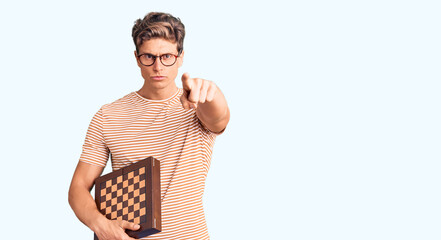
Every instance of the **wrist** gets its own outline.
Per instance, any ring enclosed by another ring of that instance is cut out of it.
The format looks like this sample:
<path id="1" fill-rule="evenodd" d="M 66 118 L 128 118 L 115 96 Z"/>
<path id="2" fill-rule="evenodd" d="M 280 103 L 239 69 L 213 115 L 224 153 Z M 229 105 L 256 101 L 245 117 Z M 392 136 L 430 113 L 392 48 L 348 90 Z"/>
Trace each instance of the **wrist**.
<path id="1" fill-rule="evenodd" d="M 101 213 L 97 212 L 90 218 L 90 219 L 88 224 L 86 224 L 94 233 L 99 232 L 103 225 L 105 225 L 109 220 L 104 216 Z"/>

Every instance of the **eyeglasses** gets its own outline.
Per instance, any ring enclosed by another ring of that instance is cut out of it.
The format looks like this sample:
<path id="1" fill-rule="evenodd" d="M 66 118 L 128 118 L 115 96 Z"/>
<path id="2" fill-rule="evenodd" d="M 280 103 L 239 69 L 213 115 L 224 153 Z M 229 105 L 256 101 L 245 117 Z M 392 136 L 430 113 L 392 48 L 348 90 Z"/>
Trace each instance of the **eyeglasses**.
<path id="1" fill-rule="evenodd" d="M 174 65 L 177 59 L 178 55 L 176 55 L 169 53 L 163 54 L 159 56 L 154 55 L 147 53 L 143 54 L 141 54 L 137 56 L 138 59 L 142 65 L 147 66 L 152 66 L 155 62 L 158 57 L 163 65 L 168 67 Z"/>

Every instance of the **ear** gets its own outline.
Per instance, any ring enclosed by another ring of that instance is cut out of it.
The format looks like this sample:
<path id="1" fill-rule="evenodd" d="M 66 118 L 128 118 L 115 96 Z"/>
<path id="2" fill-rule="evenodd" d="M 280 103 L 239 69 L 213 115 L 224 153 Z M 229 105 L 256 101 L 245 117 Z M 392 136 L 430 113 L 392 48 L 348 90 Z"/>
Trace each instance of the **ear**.
<path id="1" fill-rule="evenodd" d="M 134 55 L 137 62 L 137 64 L 140 68 L 141 66 L 137 56 L 137 52 L 138 51 L 134 50 Z"/>
<path id="2" fill-rule="evenodd" d="M 183 50 L 178 58 L 178 67 L 181 67 L 183 65 L 184 51 L 185 50 Z"/>

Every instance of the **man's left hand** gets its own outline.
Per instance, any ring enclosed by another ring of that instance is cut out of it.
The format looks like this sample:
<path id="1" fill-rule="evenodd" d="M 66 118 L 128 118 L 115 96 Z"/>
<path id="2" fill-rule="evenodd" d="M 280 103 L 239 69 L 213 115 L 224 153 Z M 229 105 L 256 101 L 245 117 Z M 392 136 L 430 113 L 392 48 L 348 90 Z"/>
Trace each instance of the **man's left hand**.
<path id="1" fill-rule="evenodd" d="M 196 109 L 199 103 L 212 102 L 215 96 L 217 86 L 211 81 L 198 78 L 191 78 L 187 72 L 182 75 L 182 85 L 184 92 L 180 99 L 184 109 Z"/>

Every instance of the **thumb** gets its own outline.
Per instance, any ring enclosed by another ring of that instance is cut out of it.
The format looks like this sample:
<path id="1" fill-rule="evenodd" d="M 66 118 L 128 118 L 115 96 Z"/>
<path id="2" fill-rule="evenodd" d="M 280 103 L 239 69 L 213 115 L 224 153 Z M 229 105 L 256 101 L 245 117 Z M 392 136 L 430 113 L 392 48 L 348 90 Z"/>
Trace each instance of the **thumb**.
<path id="1" fill-rule="evenodd" d="M 184 90 L 182 95 L 180 99 L 182 105 L 184 109 L 189 110 L 187 109 L 191 109 L 191 105 L 187 98 L 188 98 L 188 91 L 186 90 Z"/>
<path id="2" fill-rule="evenodd" d="M 122 227 L 123 229 L 134 230 L 134 231 L 139 229 L 141 227 L 139 226 L 141 225 L 130 222 L 126 221 L 122 221 Z"/>

